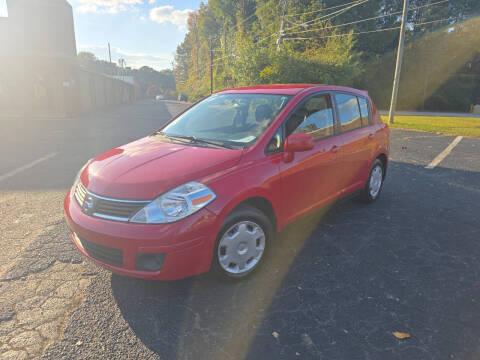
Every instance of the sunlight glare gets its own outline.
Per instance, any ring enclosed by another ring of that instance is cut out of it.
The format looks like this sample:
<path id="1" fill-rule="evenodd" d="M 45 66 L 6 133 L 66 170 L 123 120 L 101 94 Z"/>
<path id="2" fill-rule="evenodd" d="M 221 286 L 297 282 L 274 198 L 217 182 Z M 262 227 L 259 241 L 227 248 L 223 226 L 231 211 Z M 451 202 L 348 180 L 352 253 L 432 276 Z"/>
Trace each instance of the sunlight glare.
<path id="1" fill-rule="evenodd" d="M 0 17 L 8 17 L 8 11 L 7 7 L 6 0 L 0 0 Z"/>

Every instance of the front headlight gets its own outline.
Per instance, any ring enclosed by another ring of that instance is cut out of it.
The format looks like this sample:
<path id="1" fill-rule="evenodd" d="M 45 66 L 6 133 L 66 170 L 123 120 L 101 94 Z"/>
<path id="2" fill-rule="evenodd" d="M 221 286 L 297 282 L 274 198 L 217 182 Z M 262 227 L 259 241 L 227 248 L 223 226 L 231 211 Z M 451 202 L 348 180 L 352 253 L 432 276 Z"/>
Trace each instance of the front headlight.
<path id="1" fill-rule="evenodd" d="M 129 222 L 149 224 L 160 224 L 173 222 L 184 218 L 198 211 L 214 200 L 217 195 L 205 185 L 197 182 L 189 182 L 174 189 L 162 195 L 147 205 L 135 214 Z"/>

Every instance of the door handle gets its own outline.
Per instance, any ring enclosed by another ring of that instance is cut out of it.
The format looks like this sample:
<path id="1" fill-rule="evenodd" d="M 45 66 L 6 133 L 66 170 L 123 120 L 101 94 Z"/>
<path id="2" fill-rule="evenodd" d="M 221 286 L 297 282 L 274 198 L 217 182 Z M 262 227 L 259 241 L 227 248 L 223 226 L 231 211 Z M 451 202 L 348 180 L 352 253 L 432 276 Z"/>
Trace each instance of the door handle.
<path id="1" fill-rule="evenodd" d="M 337 153 L 339 149 L 340 148 L 336 145 L 333 145 L 331 149 L 329 150 L 333 153 Z"/>

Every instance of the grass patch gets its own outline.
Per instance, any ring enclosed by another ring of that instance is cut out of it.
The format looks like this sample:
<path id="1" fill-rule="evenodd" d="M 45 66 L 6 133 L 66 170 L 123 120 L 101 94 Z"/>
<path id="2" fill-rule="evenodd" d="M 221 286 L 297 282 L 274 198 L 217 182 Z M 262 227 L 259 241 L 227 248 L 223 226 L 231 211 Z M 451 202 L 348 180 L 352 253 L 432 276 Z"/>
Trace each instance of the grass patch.
<path id="1" fill-rule="evenodd" d="M 480 138 L 480 118 L 454 117 L 428 116 L 395 116 L 395 123 L 389 126 L 396 128 L 405 128 L 438 133 L 449 135 L 463 136 Z M 387 123 L 388 121 L 388 116 L 382 115 L 382 120 Z"/>

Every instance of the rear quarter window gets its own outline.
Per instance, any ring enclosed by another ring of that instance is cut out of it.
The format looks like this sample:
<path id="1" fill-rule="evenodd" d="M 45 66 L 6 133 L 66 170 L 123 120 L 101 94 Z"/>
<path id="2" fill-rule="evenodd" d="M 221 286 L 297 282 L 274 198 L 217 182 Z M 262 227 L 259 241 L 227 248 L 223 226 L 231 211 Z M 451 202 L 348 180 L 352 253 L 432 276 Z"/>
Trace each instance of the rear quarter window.
<path id="1" fill-rule="evenodd" d="M 369 108 L 369 104 L 368 100 L 362 97 L 358 97 L 358 98 L 360 109 L 362 120 L 362 125 L 364 126 L 368 126 L 372 124 L 372 119 L 371 114 Z"/>

